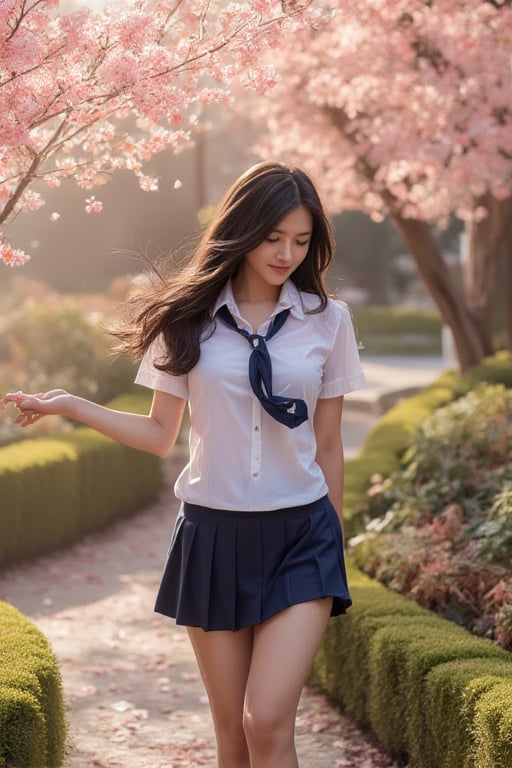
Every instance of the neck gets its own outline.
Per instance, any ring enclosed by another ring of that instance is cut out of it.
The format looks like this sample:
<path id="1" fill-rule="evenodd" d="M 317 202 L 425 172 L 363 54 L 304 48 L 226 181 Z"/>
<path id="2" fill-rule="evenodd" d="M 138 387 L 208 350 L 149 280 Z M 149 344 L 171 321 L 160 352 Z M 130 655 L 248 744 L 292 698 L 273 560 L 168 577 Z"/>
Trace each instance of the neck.
<path id="1" fill-rule="evenodd" d="M 237 304 L 243 303 L 256 304 L 275 304 L 279 298 L 281 291 L 281 286 L 273 286 L 266 283 L 256 283 L 253 281 L 244 280 L 240 274 L 233 280 L 232 284 L 233 294 Z"/>

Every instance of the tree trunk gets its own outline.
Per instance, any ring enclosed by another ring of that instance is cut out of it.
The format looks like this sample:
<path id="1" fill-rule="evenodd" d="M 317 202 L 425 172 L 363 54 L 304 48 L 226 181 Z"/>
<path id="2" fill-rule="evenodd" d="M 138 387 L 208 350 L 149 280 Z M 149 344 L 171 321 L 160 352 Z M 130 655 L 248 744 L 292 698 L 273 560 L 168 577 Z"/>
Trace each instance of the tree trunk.
<path id="1" fill-rule="evenodd" d="M 487 353 L 473 319 L 460 295 L 456 292 L 443 257 L 427 223 L 419 220 L 406 219 L 396 212 L 391 212 L 392 218 L 407 244 L 416 264 L 419 273 L 440 311 L 442 318 L 453 334 L 460 369 L 463 373 L 478 363 Z"/>
<path id="2" fill-rule="evenodd" d="M 419 273 L 440 311 L 442 318 L 453 334 L 460 370 L 464 373 L 493 351 L 492 334 L 489 330 L 496 282 L 496 263 L 499 244 L 504 235 L 510 201 L 500 203 L 488 194 L 484 196 L 476 203 L 488 208 L 489 216 L 472 226 L 468 265 L 466 275 L 466 287 L 469 291 L 468 305 L 456 291 L 445 262 L 427 223 L 420 220 L 403 218 L 401 210 L 403 206 L 390 191 L 380 185 L 379 192 L 389 210 L 389 214 L 401 233 L 415 261 Z M 343 109 L 336 107 L 324 107 L 323 111 L 336 129 L 348 140 L 355 144 L 356 133 L 348 130 L 351 120 Z M 366 156 L 358 156 L 356 168 L 371 184 L 375 184 L 377 169 L 371 165 Z"/>
<path id="3" fill-rule="evenodd" d="M 498 251 L 507 231 L 510 211 L 510 199 L 501 202 L 487 194 L 476 201 L 476 207 L 484 207 L 489 214 L 480 221 L 474 221 L 468 224 L 469 248 L 467 259 L 463 260 L 463 270 L 466 305 L 473 320 L 473 324 L 479 335 L 486 355 L 491 354 L 494 350 L 493 338 L 494 332 L 494 304 L 497 282 Z"/>
<path id="4" fill-rule="evenodd" d="M 512 223 L 508 228 L 504 243 L 505 267 L 505 289 L 504 293 L 505 309 L 505 315 L 504 319 L 505 329 L 505 341 L 507 349 L 512 351 Z"/>

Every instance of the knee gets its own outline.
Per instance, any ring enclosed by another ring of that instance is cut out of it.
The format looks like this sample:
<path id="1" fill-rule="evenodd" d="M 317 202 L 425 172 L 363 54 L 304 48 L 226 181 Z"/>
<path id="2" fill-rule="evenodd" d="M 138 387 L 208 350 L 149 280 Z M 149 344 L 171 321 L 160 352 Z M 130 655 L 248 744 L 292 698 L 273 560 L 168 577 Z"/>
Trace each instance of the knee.
<path id="1" fill-rule="evenodd" d="M 260 751 L 273 750 L 277 747 L 293 740 L 293 721 L 283 713 L 275 710 L 267 701 L 264 705 L 248 705 L 244 713 L 243 725 L 246 739 L 250 749 Z"/>

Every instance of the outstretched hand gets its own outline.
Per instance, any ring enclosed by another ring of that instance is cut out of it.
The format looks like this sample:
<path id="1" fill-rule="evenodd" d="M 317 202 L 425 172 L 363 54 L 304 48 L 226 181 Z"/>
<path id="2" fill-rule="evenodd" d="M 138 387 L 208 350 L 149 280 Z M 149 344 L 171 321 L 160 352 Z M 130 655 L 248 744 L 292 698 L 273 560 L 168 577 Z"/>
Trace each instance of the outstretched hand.
<path id="1" fill-rule="evenodd" d="M 4 408 L 10 403 L 14 404 L 18 411 L 18 415 L 13 421 L 22 427 L 26 427 L 32 425 L 41 419 L 44 415 L 59 415 L 73 418 L 75 414 L 75 398 L 65 390 L 61 389 L 55 389 L 47 392 L 34 394 L 27 394 L 20 391 L 6 394 L 0 400 L 0 407 Z"/>

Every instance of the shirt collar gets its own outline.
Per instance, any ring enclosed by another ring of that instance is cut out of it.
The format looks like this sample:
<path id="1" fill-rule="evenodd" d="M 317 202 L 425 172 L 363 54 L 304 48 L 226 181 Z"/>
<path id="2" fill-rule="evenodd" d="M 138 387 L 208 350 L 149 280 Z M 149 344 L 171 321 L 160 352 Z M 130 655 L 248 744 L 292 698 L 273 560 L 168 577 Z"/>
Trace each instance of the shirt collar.
<path id="1" fill-rule="evenodd" d="M 282 286 L 279 299 L 273 312 L 272 316 L 285 309 L 289 309 L 291 314 L 298 319 L 303 320 L 305 318 L 303 305 L 300 293 L 298 289 L 292 280 L 288 279 Z M 226 305 L 232 314 L 239 316 L 239 311 L 233 293 L 231 280 L 229 280 L 220 293 L 215 303 L 213 310 L 213 317 L 222 306 Z"/>

